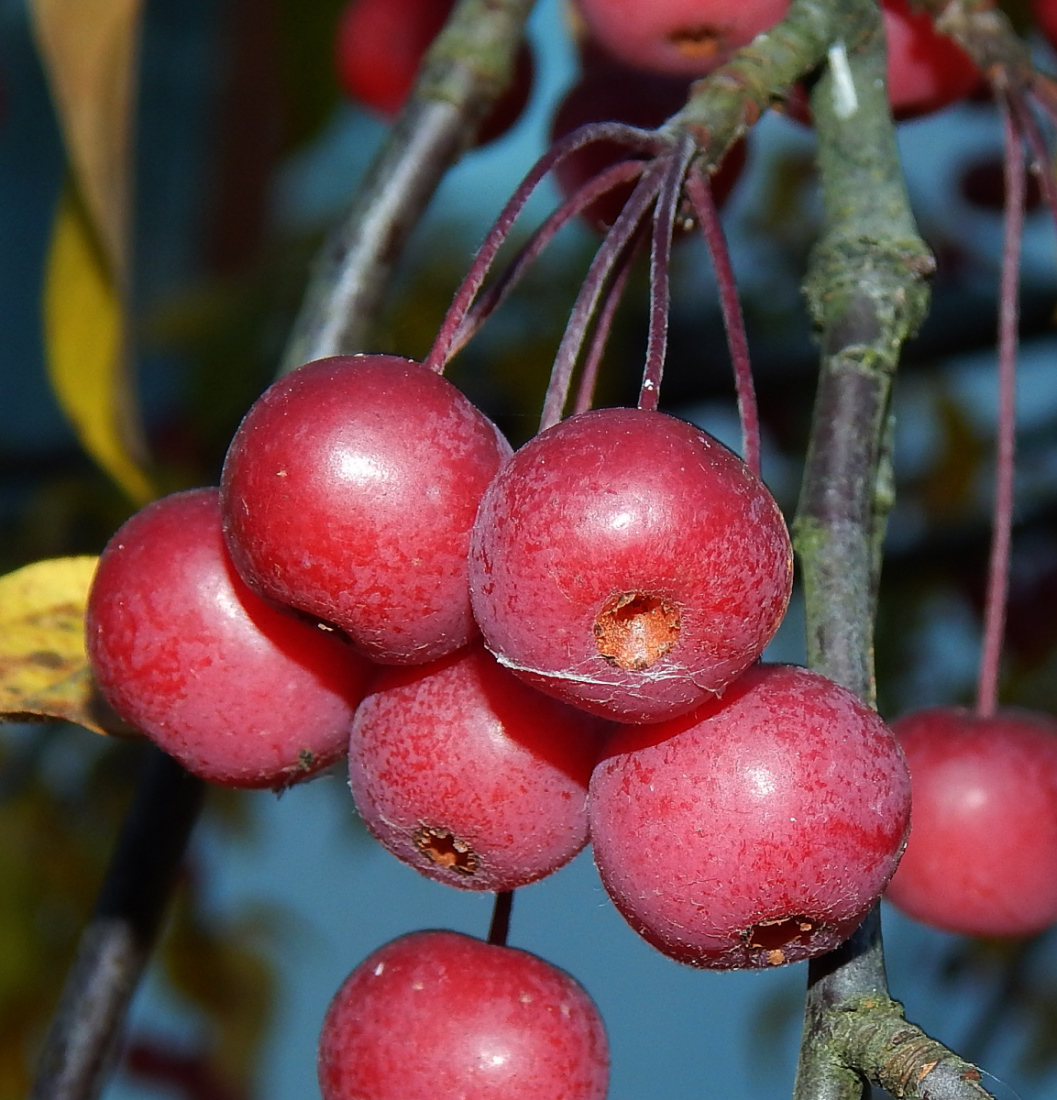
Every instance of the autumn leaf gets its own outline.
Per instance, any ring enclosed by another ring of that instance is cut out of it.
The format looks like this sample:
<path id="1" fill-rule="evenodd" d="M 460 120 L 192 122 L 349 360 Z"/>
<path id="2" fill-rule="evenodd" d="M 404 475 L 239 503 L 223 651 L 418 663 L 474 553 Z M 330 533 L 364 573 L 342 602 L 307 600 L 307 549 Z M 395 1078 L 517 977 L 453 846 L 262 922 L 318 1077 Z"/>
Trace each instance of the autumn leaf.
<path id="1" fill-rule="evenodd" d="M 84 641 L 84 618 L 88 592 L 98 559 L 87 556 L 44 560 L 0 577 L 0 719 L 17 720 L 47 717 L 69 720 L 100 733 L 127 733 L 134 732 L 111 713 L 99 697 L 89 670 Z"/>
<path id="2" fill-rule="evenodd" d="M 136 52 L 140 18 L 140 0 L 32 0 L 33 25 L 66 147 L 72 180 L 63 190 L 56 209 L 45 278 L 44 303 L 45 348 L 51 387 L 86 450 L 139 505 L 155 495 L 141 468 L 145 447 L 128 367 L 126 332 L 126 297 L 131 216 L 130 161 Z"/>

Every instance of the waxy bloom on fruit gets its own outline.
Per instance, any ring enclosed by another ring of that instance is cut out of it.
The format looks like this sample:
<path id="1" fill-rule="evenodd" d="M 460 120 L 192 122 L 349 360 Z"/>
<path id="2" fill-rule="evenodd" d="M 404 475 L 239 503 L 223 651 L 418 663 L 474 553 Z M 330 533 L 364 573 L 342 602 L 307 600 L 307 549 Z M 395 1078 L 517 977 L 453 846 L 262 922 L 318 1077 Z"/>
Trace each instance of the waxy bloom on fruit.
<path id="1" fill-rule="evenodd" d="M 624 728 L 611 737 L 592 776 L 589 795 L 590 828 L 596 862 L 606 890 L 633 928 L 665 954 L 690 965 L 720 969 L 781 965 L 831 951 L 853 932 L 876 901 L 896 868 L 910 821 L 910 781 L 902 751 L 884 721 L 853 694 L 823 676 L 791 665 L 755 665 L 726 690 L 722 698 L 664 724 Z"/>
<path id="2" fill-rule="evenodd" d="M 792 581 L 792 553 L 786 525 L 770 492 L 734 453 L 695 426 L 662 413 L 613 407 L 571 417 L 532 439 L 502 468 L 483 497 L 474 530 L 470 571 L 474 611 L 489 649 L 509 668 L 537 688 L 600 715 L 622 721 L 658 721 L 686 711 L 719 693 L 759 655 L 784 616 Z"/>

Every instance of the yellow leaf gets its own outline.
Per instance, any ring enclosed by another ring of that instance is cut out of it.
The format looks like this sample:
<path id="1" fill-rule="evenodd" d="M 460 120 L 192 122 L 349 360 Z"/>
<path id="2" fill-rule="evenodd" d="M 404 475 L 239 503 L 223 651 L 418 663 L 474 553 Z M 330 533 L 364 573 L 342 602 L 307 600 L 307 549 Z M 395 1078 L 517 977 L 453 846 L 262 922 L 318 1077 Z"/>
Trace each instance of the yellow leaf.
<path id="1" fill-rule="evenodd" d="M 130 202 L 130 154 L 136 58 L 142 0 L 31 0 L 34 29 L 73 172 L 114 277 L 123 286 L 127 254 Z"/>
<path id="2" fill-rule="evenodd" d="M 47 265 L 44 304 L 45 347 L 50 380 L 59 403 L 75 428 L 84 448 L 140 506 L 154 496 L 153 489 L 133 455 L 139 448 L 130 384 L 126 372 L 123 311 L 119 293 L 108 271 L 83 206 L 68 186 L 59 199 Z"/>
<path id="3" fill-rule="evenodd" d="M 84 621 L 88 592 L 97 561 L 93 556 L 41 560 L 0 578 L 0 718 L 20 720 L 28 718 L 52 717 L 72 721 L 100 733 L 128 733 L 133 732 L 109 711 L 94 688 L 85 650 Z"/>

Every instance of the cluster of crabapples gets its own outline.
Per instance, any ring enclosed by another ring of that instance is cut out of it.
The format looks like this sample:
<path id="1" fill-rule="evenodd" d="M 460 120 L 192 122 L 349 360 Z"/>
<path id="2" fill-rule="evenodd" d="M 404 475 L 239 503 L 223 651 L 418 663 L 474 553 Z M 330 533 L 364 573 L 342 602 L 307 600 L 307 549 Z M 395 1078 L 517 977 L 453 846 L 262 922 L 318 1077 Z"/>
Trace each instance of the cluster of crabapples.
<path id="1" fill-rule="evenodd" d="M 896 904 L 937 925 L 977 934 L 1026 935 L 1057 920 L 1057 724 L 1034 716 L 931 711 L 905 718 L 894 733 L 864 702 L 818 673 L 760 660 L 785 613 L 792 586 L 792 551 L 785 520 L 763 482 L 739 457 L 697 427 L 649 407 L 576 411 L 513 451 L 494 424 L 434 368 L 391 355 L 358 355 L 315 360 L 274 383 L 251 408 L 230 445 L 218 487 L 180 492 L 149 505 L 120 528 L 102 554 L 86 610 L 87 646 L 96 681 L 114 710 L 197 776 L 230 787 L 283 788 L 346 758 L 356 811 L 384 847 L 426 876 L 459 888 L 507 894 L 560 869 L 590 842 L 603 886 L 632 928 L 666 955 L 693 966 L 718 969 L 778 966 L 829 952 L 850 937 L 888 885 Z M 609 1078 L 605 1031 L 592 1000 L 570 976 L 526 952 L 448 932 L 424 931 L 389 942 L 357 967 L 334 998 L 323 1025 L 318 1068 L 324 1100 L 602 1098 Z M 708 71 L 785 14 L 786 0 L 638 4 L 580 0 L 584 78 L 558 111 L 553 136 L 617 113 L 637 126 L 656 126 L 684 102 L 687 81 Z M 884 0 L 892 103 L 898 114 L 918 113 L 968 93 L 979 77 L 969 60 L 897 0 Z M 338 52 L 382 60 L 370 34 L 393 34 L 411 50 L 376 105 L 390 113 L 404 100 L 421 55 L 452 5 L 429 0 L 427 26 L 411 33 L 416 4 L 357 0 L 344 17 Z M 630 152 L 597 140 L 555 164 L 556 181 L 569 196 Z M 616 221 L 628 193 L 612 190 L 579 207 L 604 232 Z M 900 67 L 901 40 L 931 34 L 940 45 L 909 50 L 929 71 L 916 85 Z M 745 149 L 735 145 L 712 182 L 717 202 L 738 173 Z M 380 78 L 362 61 L 355 93 L 369 99 Z M 913 777 L 916 830 L 897 874 L 908 835 Z M 404 13 L 397 32 L 383 29 L 397 9 Z M 1042 776 L 1026 797 L 1024 775 Z"/>
<path id="2" fill-rule="evenodd" d="M 279 787 L 311 775 L 347 753 L 355 805 L 372 832 L 390 851 L 428 876 L 461 888 L 505 892 L 540 879 L 565 864 L 591 840 L 603 883 L 630 924 L 660 950 L 691 965 L 719 968 L 779 965 L 832 949 L 855 929 L 894 872 L 907 832 L 910 791 L 903 753 L 878 716 L 840 686 L 804 669 L 757 662 L 785 612 L 793 569 L 783 516 L 762 482 L 730 451 L 696 427 L 656 411 L 605 408 L 569 417 L 512 453 L 494 425 L 446 380 L 419 364 L 387 355 L 317 360 L 274 384 L 252 407 L 231 443 L 219 488 L 184 491 L 155 502 L 127 521 L 102 554 L 86 614 L 89 655 L 99 686 L 119 713 L 199 777 L 240 787 Z M 414 981 L 480 1016 L 468 991 L 451 990 L 449 952 L 476 952 L 474 990 L 486 965 L 509 995 L 512 1030 L 555 1027 L 554 1006 L 587 1068 L 554 1071 L 583 1085 L 554 1096 L 604 1096 L 605 1039 L 591 1003 L 566 974 L 511 948 L 425 933 L 385 948 L 355 972 L 337 999 L 324 1029 L 320 1072 L 327 1098 L 367 1095 L 356 1075 L 383 1072 L 355 1053 L 384 1030 L 370 1005 Z"/>

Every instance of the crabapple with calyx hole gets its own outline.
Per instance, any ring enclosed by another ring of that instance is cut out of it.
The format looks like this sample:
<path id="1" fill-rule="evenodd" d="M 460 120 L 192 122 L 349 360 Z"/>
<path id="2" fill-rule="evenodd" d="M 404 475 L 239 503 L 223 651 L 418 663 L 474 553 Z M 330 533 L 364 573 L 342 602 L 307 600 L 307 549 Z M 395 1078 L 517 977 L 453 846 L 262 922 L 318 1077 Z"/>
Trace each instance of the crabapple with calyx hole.
<path id="1" fill-rule="evenodd" d="M 775 966 L 831 951 L 853 933 L 880 895 L 898 863 L 910 819 L 910 782 L 902 750 L 882 719 L 850 692 L 821 675 L 797 667 L 760 664 L 746 671 L 721 697 L 680 718 L 658 725 L 624 727 L 611 737 L 592 776 L 589 794 L 590 826 L 596 865 L 613 902 L 635 931 L 668 956 L 694 966 L 718 969 Z"/>
<path id="2" fill-rule="evenodd" d="M 686 104 L 689 81 L 632 69 L 613 61 L 606 64 L 593 63 L 569 90 L 558 106 L 551 125 L 551 140 L 555 141 L 583 125 L 596 122 L 616 121 L 643 128 L 655 128 Z M 646 155 L 630 150 L 614 141 L 594 141 L 576 150 L 557 163 L 554 169 L 555 180 L 566 200 L 601 171 L 625 159 L 646 159 Z M 583 212 L 584 219 L 599 232 L 606 232 L 618 217 L 634 187 L 633 181 L 616 186 L 589 205 Z M 740 176 L 746 160 L 746 143 L 742 138 L 729 149 L 722 163 L 711 178 L 713 198 L 718 207 L 722 205 Z"/>
<path id="3" fill-rule="evenodd" d="M 365 688 L 372 667 L 336 635 L 281 613 L 252 593 L 234 571 L 223 542 L 217 489 L 207 488 L 173 494 L 148 505 L 120 527 L 104 550 L 91 587 L 86 614 L 86 643 L 94 678 L 113 709 L 196 776 L 234 787 L 283 787 L 311 775 L 338 759 L 346 749 L 348 724 Z"/>
<path id="4" fill-rule="evenodd" d="M 576 0 L 576 5 L 590 32 L 601 46 L 627 65 L 652 71 L 695 77 L 704 75 L 727 61 L 734 51 L 773 26 L 785 15 L 790 0 L 745 0 L 735 5 L 728 0 L 632 0 Z"/>
<path id="5" fill-rule="evenodd" d="M 470 609 L 466 562 L 470 533 L 480 496 L 511 448 L 495 426 L 449 382 L 415 362 L 389 355 L 332 357 L 307 364 L 273 384 L 253 405 L 232 439 L 223 467 L 221 493 L 229 551 L 242 577 L 259 594 L 342 628 L 359 652 L 381 663 L 412 664 L 428 662 L 465 645 L 477 632 Z"/>
<path id="6" fill-rule="evenodd" d="M 487 646 L 501 662 L 535 687 L 602 716 L 626 722 L 659 721 L 687 711 L 719 692 L 760 655 L 785 613 L 792 581 L 792 554 L 787 528 L 772 495 L 736 455 L 699 428 L 663 413 L 611 407 L 573 416 L 528 441 L 498 473 L 483 497 L 473 532 L 470 570 L 473 607 Z"/>
<path id="7" fill-rule="evenodd" d="M 587 842 L 586 786 L 609 724 L 533 690 L 497 664 L 479 642 L 424 667 L 383 669 L 355 714 L 349 746 L 350 785 L 358 811 L 372 833 L 392 853 L 427 876 L 466 889 L 508 891 L 539 879 L 567 863 Z"/>
<path id="8" fill-rule="evenodd" d="M 339 16 L 334 45 L 335 68 L 340 86 L 350 98 L 358 100 L 388 120 L 396 116 L 411 93 L 426 51 L 444 26 L 455 5 L 455 0 L 349 0 Z M 484 144 L 501 136 L 517 121 L 526 106 L 532 87 L 534 65 L 530 48 L 523 42 L 517 54 L 512 84 L 498 99 L 480 125 L 476 144 Z"/>
<path id="9" fill-rule="evenodd" d="M 970 935 L 999 937 L 1032 935 L 1057 922 L 1057 721 L 1045 715 L 1008 708 L 985 718 L 963 708 L 933 707 L 907 714 L 892 725 L 908 759 L 913 793 L 913 822 L 903 861 L 886 892 L 886 898 L 908 915 L 937 928 Z"/>
<path id="10" fill-rule="evenodd" d="M 319 1042 L 318 1075 L 324 1100 L 605 1100 L 609 1074 L 608 1044 L 600 1014 L 588 994 L 570 975 L 533 954 L 448 931 L 418 931 L 389 942 L 364 960 L 345 981 L 327 1010 Z"/>

